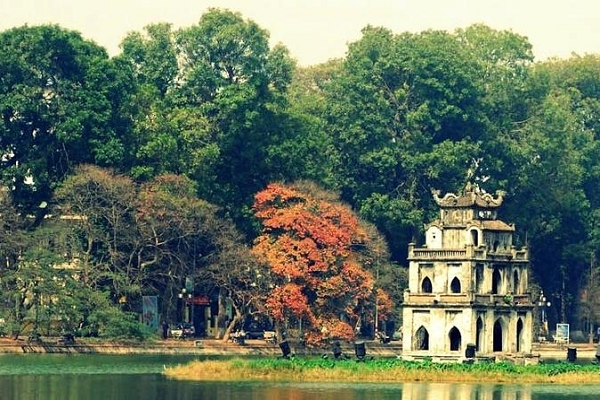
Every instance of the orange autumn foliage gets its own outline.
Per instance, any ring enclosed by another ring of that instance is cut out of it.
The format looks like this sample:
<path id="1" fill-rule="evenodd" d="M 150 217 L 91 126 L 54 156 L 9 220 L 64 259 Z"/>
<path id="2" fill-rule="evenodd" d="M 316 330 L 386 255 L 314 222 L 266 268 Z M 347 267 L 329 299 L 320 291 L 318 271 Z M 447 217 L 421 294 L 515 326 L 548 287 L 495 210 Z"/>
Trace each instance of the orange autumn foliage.
<path id="1" fill-rule="evenodd" d="M 335 336 L 344 339 L 353 339 L 354 325 L 367 305 L 374 302 L 374 277 L 362 265 L 368 262 L 360 252 L 369 237 L 350 208 L 332 199 L 326 198 L 325 194 L 311 187 L 288 186 L 280 184 L 271 184 L 255 196 L 254 213 L 262 222 L 262 233 L 256 240 L 252 251 L 261 260 L 270 266 L 276 285 L 267 303 L 267 307 L 277 321 L 282 322 L 289 317 L 302 318 L 308 342 L 316 343 L 328 336 Z"/>
<path id="2" fill-rule="evenodd" d="M 282 286 L 275 287 L 271 293 L 267 301 L 267 306 L 272 312 L 275 319 L 282 321 L 285 317 L 284 310 L 288 310 L 295 315 L 299 316 L 303 316 L 310 319 L 312 315 L 308 306 L 306 297 L 302 291 L 302 287 L 293 283 L 289 283 Z"/>
<path id="3" fill-rule="evenodd" d="M 391 315 L 393 308 L 393 303 L 390 297 L 387 292 L 380 288 L 378 288 L 376 294 L 377 308 L 380 315 Z"/>

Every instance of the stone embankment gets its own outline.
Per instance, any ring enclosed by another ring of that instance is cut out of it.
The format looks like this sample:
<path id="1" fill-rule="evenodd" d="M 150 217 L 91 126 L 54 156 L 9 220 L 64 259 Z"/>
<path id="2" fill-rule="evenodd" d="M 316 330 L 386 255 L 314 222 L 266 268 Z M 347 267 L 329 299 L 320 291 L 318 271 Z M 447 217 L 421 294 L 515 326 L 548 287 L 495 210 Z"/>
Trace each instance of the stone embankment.
<path id="1" fill-rule="evenodd" d="M 278 345 L 260 340 L 247 340 L 244 345 L 212 339 L 188 340 L 169 339 L 146 343 L 102 341 L 95 340 L 77 339 L 74 344 L 62 344 L 59 339 L 45 338 L 40 342 L 32 343 L 25 339 L 16 340 L 5 338 L 0 338 L 0 353 L 57 353 L 80 354 L 154 354 L 228 356 L 236 355 L 243 356 L 278 356 L 282 354 Z M 583 360 L 595 360 L 597 346 L 590 344 L 572 344 L 560 346 L 552 343 L 534 344 L 533 356 L 539 355 L 540 360 L 566 360 L 568 349 L 575 349 L 577 358 Z M 367 356 L 384 357 L 399 357 L 402 352 L 401 342 L 392 342 L 384 345 L 378 341 L 365 341 Z M 316 356 L 331 355 L 331 348 L 309 348 L 290 341 L 292 353 L 298 355 Z M 342 351 L 349 356 L 354 356 L 354 348 L 352 343 L 342 343 Z"/>
<path id="2" fill-rule="evenodd" d="M 280 347 L 276 344 L 267 342 L 263 340 L 248 340 L 242 345 L 232 342 L 211 339 L 189 340 L 181 340 L 171 339 L 145 343 L 104 341 L 77 339 L 74 344 L 62 344 L 58 339 L 44 338 L 39 342 L 30 342 L 26 339 L 16 340 L 0 338 L 0 353 L 43 353 L 96 354 L 165 354 L 225 356 L 239 355 L 244 356 L 277 356 L 281 355 Z M 366 341 L 367 355 L 391 357 L 395 357 L 401 354 L 402 348 L 400 343 L 383 344 L 373 341 Z M 294 341 L 290 341 L 292 353 L 298 355 L 313 355 L 320 356 L 331 353 L 329 348 L 311 348 L 300 345 Z M 342 351 L 348 355 L 354 355 L 354 348 L 352 343 L 342 343 Z"/>
<path id="3" fill-rule="evenodd" d="M 543 344 L 535 344 L 533 347 L 533 353 L 539 353 L 542 360 L 548 359 L 555 360 L 564 360 L 567 358 L 568 348 L 575 349 L 576 356 L 580 359 L 591 360 L 595 360 L 598 344 L 578 343 L 565 344 L 545 343 Z"/>

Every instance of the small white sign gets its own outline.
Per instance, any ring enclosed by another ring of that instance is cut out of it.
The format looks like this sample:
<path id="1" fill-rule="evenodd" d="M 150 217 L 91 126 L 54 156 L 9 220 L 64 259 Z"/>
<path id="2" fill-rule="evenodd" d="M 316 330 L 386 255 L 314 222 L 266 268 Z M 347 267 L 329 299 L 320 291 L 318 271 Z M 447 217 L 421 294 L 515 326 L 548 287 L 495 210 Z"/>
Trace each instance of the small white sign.
<path id="1" fill-rule="evenodd" d="M 568 341 L 569 337 L 569 324 L 561 323 L 560 323 L 556 325 L 556 338 L 562 339 L 564 341 Z"/>

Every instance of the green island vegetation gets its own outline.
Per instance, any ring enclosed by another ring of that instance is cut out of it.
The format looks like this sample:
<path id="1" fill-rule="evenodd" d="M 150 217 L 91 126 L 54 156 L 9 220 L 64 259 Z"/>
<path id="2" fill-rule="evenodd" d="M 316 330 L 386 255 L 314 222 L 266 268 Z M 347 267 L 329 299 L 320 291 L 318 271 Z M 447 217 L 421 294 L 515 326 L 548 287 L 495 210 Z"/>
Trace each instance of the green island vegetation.
<path id="1" fill-rule="evenodd" d="M 580 365 L 572 363 L 553 363 L 533 365 L 517 365 L 508 362 L 490 363 L 436 363 L 428 361 L 406 361 L 395 359 L 375 359 L 363 362 L 357 362 L 353 360 L 337 360 L 318 358 L 297 358 L 285 359 L 265 358 L 263 359 L 241 359 L 194 361 L 187 364 L 165 369 L 164 374 L 169 378 L 185 380 L 204 380 L 255 381 L 262 380 L 287 381 L 376 382 L 447 382 L 458 383 L 462 382 L 499 383 L 540 383 L 573 384 L 600 383 L 600 369 L 598 365 Z"/>
<path id="2" fill-rule="evenodd" d="M 526 36 L 478 24 L 454 31 L 393 32 L 383 27 L 367 26 L 342 58 L 311 66 L 298 65 L 284 44 L 270 45 L 269 32 L 239 13 L 211 8 L 194 25 L 178 28 L 161 21 L 126 35 L 116 56 L 79 33 L 56 25 L 21 26 L 0 33 L 0 336 L 16 338 L 71 334 L 78 338 L 151 340 L 157 337 L 161 320 L 174 324 L 194 319 L 196 334 L 224 339 L 253 317 L 270 318 L 277 333 L 301 327 L 307 343 L 320 343 L 327 334 L 353 340 L 357 326 L 371 338 L 378 324 L 399 328 L 403 295 L 407 285 L 408 243 L 422 242 L 424 225 L 440 214 L 430 190 L 460 193 L 468 182 L 488 192 L 506 191 L 501 218 L 516 225 L 514 245 L 529 247 L 531 299 L 536 299 L 542 287 L 552 305 L 547 311 L 549 326 L 565 321 L 585 341 L 600 321 L 600 98 L 600 54 L 536 61 Z M 333 369 L 374 368 L 380 361 L 359 365 L 340 363 Z M 270 361 L 286 372 L 300 360 L 289 363 Z M 539 324 L 540 309 L 536 305 L 533 318 Z"/>

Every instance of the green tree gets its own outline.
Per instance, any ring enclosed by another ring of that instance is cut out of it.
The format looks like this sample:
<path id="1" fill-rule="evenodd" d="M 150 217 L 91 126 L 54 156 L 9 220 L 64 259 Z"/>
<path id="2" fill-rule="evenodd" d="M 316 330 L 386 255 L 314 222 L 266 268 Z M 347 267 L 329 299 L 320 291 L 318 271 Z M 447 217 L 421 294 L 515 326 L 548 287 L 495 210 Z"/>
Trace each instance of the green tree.
<path id="1" fill-rule="evenodd" d="M 252 202 L 252 195 L 270 180 L 303 175 L 317 146 L 314 138 L 304 139 L 306 116 L 290 113 L 286 95 L 295 66 L 286 49 L 280 45 L 269 48 L 269 34 L 254 22 L 243 18 L 239 13 L 211 8 L 196 24 L 173 32 L 168 24 L 157 24 L 146 27 L 144 32 L 129 34 L 122 43 L 123 53 L 119 58 L 129 65 L 136 79 L 137 89 L 134 100 L 135 118 L 134 152 L 136 160 L 131 172 L 138 179 L 147 180 L 164 173 L 185 174 L 195 182 L 200 197 L 209 198 L 238 223 L 245 232 L 251 236 L 254 228 L 249 210 Z M 317 174 L 312 167 L 309 173 Z"/>
<path id="2" fill-rule="evenodd" d="M 24 333 L 35 339 L 38 335 L 56 336 L 61 334 L 70 333 L 80 336 L 96 335 L 111 337 L 147 338 L 150 333 L 130 314 L 123 312 L 109 301 L 108 293 L 100 291 L 98 287 L 94 287 L 82 272 L 79 253 L 73 252 L 69 226 L 60 218 L 47 218 L 35 231 L 27 233 L 31 240 L 23 249 L 16 263 L 3 270 L 0 279 L 3 285 L 1 312 L 14 339 Z"/>
<path id="3" fill-rule="evenodd" d="M 126 106 L 127 94 L 131 88 L 129 76 L 109 59 L 104 49 L 84 39 L 77 33 L 52 25 L 14 28 L 0 34 L 0 74 L 3 78 L 0 82 L 0 143 L 2 179 L 12 193 L 15 202 L 20 209 L 42 215 L 45 209 L 37 207 L 48 202 L 56 185 L 79 163 L 118 164 L 126 162 L 128 122 Z"/>
<path id="4" fill-rule="evenodd" d="M 359 210 L 360 214 L 375 222 L 388 238 L 398 260 L 404 259 L 406 246 L 417 234 L 430 204 L 429 189 L 433 187 L 452 189 L 463 184 L 468 169 L 479 156 L 480 142 L 484 137 L 481 110 L 478 105 L 482 90 L 478 80 L 479 66 L 470 51 L 454 36 L 445 32 L 429 31 L 418 34 L 395 35 L 383 28 L 366 27 L 359 41 L 351 44 L 341 72 L 335 75 L 327 89 L 327 131 L 331 134 L 336 153 L 337 179 L 343 198 Z"/>
<path id="5" fill-rule="evenodd" d="M 285 175 L 288 164 L 285 150 L 292 142 L 295 132 L 290 132 L 286 116 L 285 91 L 291 79 L 293 64 L 286 50 L 281 45 L 269 50 L 267 32 L 251 21 L 243 19 L 239 13 L 212 9 L 203 16 L 198 24 L 177 32 L 177 42 L 182 62 L 179 76 L 181 84 L 178 90 L 176 104 L 181 107 L 198 108 L 207 120 L 209 129 L 207 137 L 215 144 L 210 154 L 219 154 L 213 166 L 214 175 L 191 175 L 199 184 L 201 197 L 209 197 L 239 222 L 251 205 L 252 195 L 271 179 Z M 247 219 L 242 225 L 247 232 L 250 228 Z M 215 180 L 206 183 L 201 182 L 206 178 Z"/>
<path id="6" fill-rule="evenodd" d="M 51 308 L 53 303 L 61 297 L 60 288 L 55 279 L 53 267 L 58 261 L 58 256 L 42 248 L 33 248 L 28 250 L 14 267 L 3 274 L 3 279 L 8 283 L 7 290 L 3 295 L 9 305 L 7 322 L 10 326 L 15 339 L 25 330 L 31 332 L 32 337 L 41 333 L 41 325 L 48 325 L 52 316 Z"/>
<path id="7" fill-rule="evenodd" d="M 289 159 L 288 164 L 296 167 L 288 170 L 285 178 L 291 181 L 305 179 L 317 182 L 324 187 L 334 188 L 336 183 L 335 158 L 335 152 L 332 141 L 332 137 L 328 135 L 325 124 L 327 112 L 327 102 L 326 95 L 328 86 L 341 69 L 343 60 L 336 59 L 316 66 L 295 69 L 287 96 L 290 106 L 289 111 L 292 125 L 289 129 L 298 133 L 297 137 L 289 141 L 285 151 Z"/>
<path id="8" fill-rule="evenodd" d="M 12 203 L 8 190 L 0 189 L 0 239 L 0 258 L 5 266 L 9 268 L 15 265 L 19 257 L 22 253 L 28 242 L 28 236 L 26 230 L 26 222 L 24 216 L 18 212 Z"/>
<path id="9" fill-rule="evenodd" d="M 590 203 L 584 188 L 589 175 L 585 167 L 587 155 L 596 145 L 590 132 L 585 129 L 573 108 L 574 100 L 577 96 L 561 90 L 554 90 L 541 101 L 520 131 L 515 133 L 515 140 L 512 153 L 519 168 L 515 173 L 511 182 L 513 200 L 506 203 L 506 210 L 518 226 L 525 227 L 531 253 L 534 276 L 538 277 L 544 291 L 554 297 L 553 302 L 557 307 L 560 321 L 565 322 L 568 315 L 572 314 L 580 277 L 586 269 L 588 261 Z"/>
<path id="10" fill-rule="evenodd" d="M 146 26 L 143 32 L 130 32 L 121 44 L 122 54 L 118 56 L 133 72 L 137 89 L 132 100 L 134 117 L 133 146 L 135 160 L 132 170 L 134 177 L 147 180 L 164 173 L 185 173 L 190 176 L 201 177 L 205 181 L 210 181 L 213 174 L 211 169 L 218 155 L 218 148 L 210 135 L 209 123 L 202 110 L 195 106 L 188 106 L 174 102 L 178 87 L 177 80 L 179 73 L 178 58 L 180 54 L 175 42 L 175 33 L 169 24 L 154 24 Z"/>
<path id="11" fill-rule="evenodd" d="M 177 52 L 174 42 L 173 32 L 170 24 L 160 23 L 146 26 L 143 33 L 139 32 L 129 32 L 121 43 L 122 53 L 119 57 L 127 61 L 132 67 L 134 76 L 139 85 L 152 92 L 159 98 L 165 98 L 169 91 L 173 90 L 178 73 Z"/>
<path id="12" fill-rule="evenodd" d="M 477 24 L 456 31 L 457 40 L 474 56 L 474 61 L 478 66 L 475 79 L 482 93 L 478 101 L 482 108 L 479 117 L 483 125 L 485 139 L 480 142 L 481 151 L 471 173 L 473 181 L 485 179 L 486 186 L 497 187 L 510 192 L 513 175 L 517 166 L 513 162 L 510 140 L 511 134 L 519 130 L 528 119 L 531 106 L 538 101 L 530 84 L 530 78 L 533 61 L 532 46 L 525 37 L 511 31 L 496 30 L 484 25 Z"/>
<path id="13" fill-rule="evenodd" d="M 583 331 L 588 333 L 588 338 L 590 343 L 593 343 L 595 334 L 594 327 L 596 327 L 600 321 L 600 273 L 597 266 L 593 265 L 593 259 L 588 272 L 589 273 L 585 274 L 585 278 L 581 285 L 582 286 L 578 300 L 579 316 L 582 321 L 582 326 L 587 326 L 587 330 Z"/>

